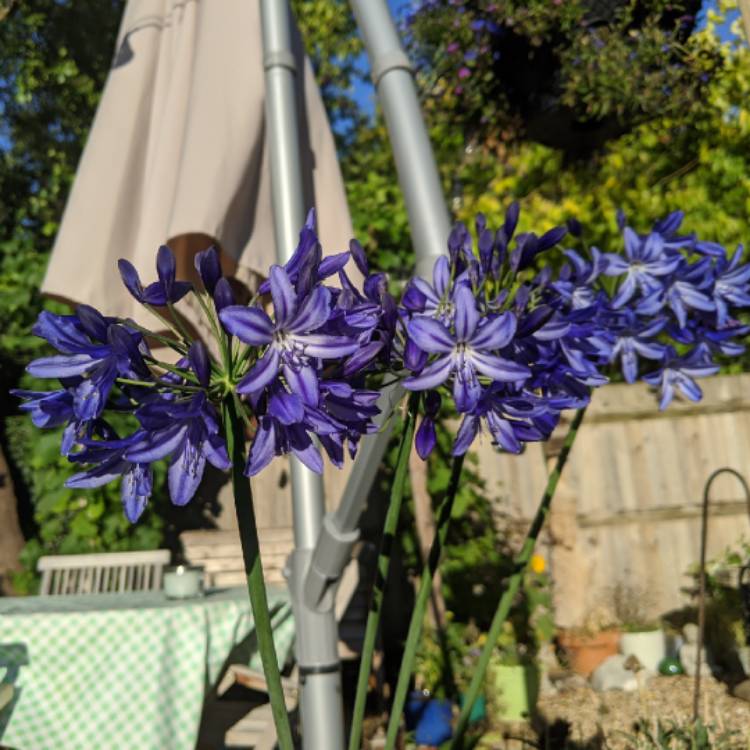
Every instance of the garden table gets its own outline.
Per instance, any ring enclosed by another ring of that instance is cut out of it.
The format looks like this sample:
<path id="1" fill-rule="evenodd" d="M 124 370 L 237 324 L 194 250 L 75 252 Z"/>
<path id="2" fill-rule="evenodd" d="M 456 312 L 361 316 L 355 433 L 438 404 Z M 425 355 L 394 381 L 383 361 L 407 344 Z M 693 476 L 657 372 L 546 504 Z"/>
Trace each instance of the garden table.
<path id="1" fill-rule="evenodd" d="M 253 634 L 253 620 L 246 588 L 211 592 L 199 599 L 171 601 L 161 592 L 149 592 L 72 596 L 0 598 L 0 679 L 15 686 L 13 702 L 0 711 L 0 745 L 25 750 L 194 750 L 206 689 L 215 684 L 232 649 Z M 288 593 L 281 587 L 268 587 L 268 597 L 280 667 L 285 661 L 293 643 L 294 629 Z M 249 666 L 260 668 L 259 654 L 254 653 Z"/>

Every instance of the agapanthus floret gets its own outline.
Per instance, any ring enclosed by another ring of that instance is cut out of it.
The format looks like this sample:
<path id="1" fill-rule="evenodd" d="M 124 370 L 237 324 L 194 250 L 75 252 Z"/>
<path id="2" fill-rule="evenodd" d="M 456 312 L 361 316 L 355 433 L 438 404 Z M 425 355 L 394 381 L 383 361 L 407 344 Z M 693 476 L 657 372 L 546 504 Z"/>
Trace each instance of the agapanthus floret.
<path id="1" fill-rule="evenodd" d="M 695 378 L 707 377 L 718 373 L 720 367 L 711 361 L 710 355 L 706 348 L 700 345 L 689 354 L 684 356 L 678 356 L 674 348 L 669 346 L 663 365 L 657 370 L 644 376 L 643 380 L 651 385 L 659 387 L 660 391 L 659 409 L 663 410 L 667 408 L 678 391 L 688 400 L 696 402 L 702 399 L 702 391 Z"/>
<path id="2" fill-rule="evenodd" d="M 322 250 L 315 228 L 315 222 L 316 214 L 315 209 L 310 209 L 300 235 L 298 244 L 291 258 L 282 266 L 291 282 L 300 293 L 307 293 L 316 285 L 336 274 L 348 263 L 351 256 L 349 251 L 323 257 Z M 259 294 L 267 294 L 271 288 L 270 277 L 259 286 Z"/>
<path id="3" fill-rule="evenodd" d="M 274 320 L 260 307 L 229 306 L 218 313 L 225 328 L 242 341 L 256 347 L 266 347 L 264 353 L 236 387 L 239 394 L 255 394 L 270 385 L 282 371 L 288 386 L 309 405 L 317 405 L 319 399 L 318 372 L 320 360 L 339 359 L 352 354 L 358 347 L 357 342 L 348 337 L 328 334 L 323 330 L 331 315 L 331 292 L 320 284 L 304 295 L 300 295 L 292 284 L 286 271 L 281 266 L 272 266 L 270 274 L 270 287 L 274 310 Z"/>
<path id="4" fill-rule="evenodd" d="M 612 305 L 615 309 L 620 308 L 630 301 L 637 292 L 647 296 L 663 289 L 663 277 L 668 276 L 674 272 L 683 260 L 679 254 L 666 254 L 664 239 L 660 234 L 653 232 L 644 237 L 640 237 L 629 226 L 624 229 L 625 257 L 618 254 L 607 254 L 607 266 L 604 273 L 610 276 L 620 276 L 625 274 L 625 278 L 619 287 L 617 293 L 612 300 Z"/>
<path id="5" fill-rule="evenodd" d="M 49 357 L 38 358 L 28 365 L 27 370 L 33 376 L 45 379 L 49 378 L 64 379 L 75 383 L 74 388 L 73 412 L 79 420 L 89 420 L 100 416 L 104 409 L 110 392 L 117 378 L 151 378 L 151 374 L 143 359 L 143 343 L 141 334 L 124 325 L 105 318 L 92 308 L 82 305 L 77 308 L 76 315 L 62 316 L 43 311 L 33 329 L 34 333 L 52 344 L 61 354 Z"/>
<path id="6" fill-rule="evenodd" d="M 739 246 L 730 260 L 724 255 L 717 259 L 714 270 L 715 280 L 712 292 L 712 298 L 716 311 L 718 328 L 723 328 L 729 321 L 731 307 L 745 308 L 750 307 L 750 264 L 742 264 L 743 247 Z"/>
<path id="7" fill-rule="evenodd" d="M 141 464 L 149 464 L 169 456 L 168 484 L 172 502 L 179 506 L 187 504 L 195 494 L 202 478 L 207 461 L 218 469 L 226 471 L 231 465 L 224 440 L 220 433 L 218 416 L 202 390 L 190 398 L 165 398 L 146 405 L 135 411 L 142 428 L 133 442 L 123 454 L 128 461 Z"/>
<path id="8" fill-rule="evenodd" d="M 455 314 L 453 324 L 450 328 L 434 318 L 419 316 L 412 318 L 407 325 L 408 334 L 420 349 L 429 353 L 439 355 L 420 373 L 404 380 L 404 387 L 413 391 L 434 389 L 452 377 L 455 406 L 461 412 L 471 411 L 478 401 L 483 388 L 479 380 L 480 375 L 496 382 L 523 382 L 531 373 L 525 365 L 504 358 L 495 353 L 509 345 L 516 331 L 516 319 L 514 314 L 508 311 L 486 320 L 480 325 L 480 314 L 474 294 L 468 284 L 460 284 L 455 294 Z"/>
<path id="9" fill-rule="evenodd" d="M 150 465 L 131 462 L 124 457 L 124 451 L 136 437 L 119 440 L 115 438 L 107 441 L 97 441 L 91 443 L 81 451 L 70 455 L 69 458 L 72 462 L 89 464 L 89 468 L 72 476 L 65 482 L 65 486 L 74 489 L 89 489 L 100 487 L 121 477 L 121 499 L 126 517 L 131 523 L 135 523 L 143 512 L 153 489 L 153 475 Z"/>
<path id="10" fill-rule="evenodd" d="M 176 280 L 176 261 L 173 253 L 169 247 L 162 245 L 158 250 L 156 264 L 158 279 L 144 288 L 135 267 L 127 259 L 120 259 L 117 264 L 124 284 L 132 296 L 140 303 L 155 306 L 162 306 L 178 302 L 193 288 L 191 283 Z"/>

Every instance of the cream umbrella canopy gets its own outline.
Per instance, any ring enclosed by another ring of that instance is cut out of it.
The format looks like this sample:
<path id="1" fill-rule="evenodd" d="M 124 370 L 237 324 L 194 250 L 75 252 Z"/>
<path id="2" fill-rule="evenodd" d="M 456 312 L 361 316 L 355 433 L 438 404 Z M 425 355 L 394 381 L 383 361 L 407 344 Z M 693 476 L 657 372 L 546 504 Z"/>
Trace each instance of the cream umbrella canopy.
<path id="1" fill-rule="evenodd" d="M 252 287 L 255 275 L 264 275 L 276 259 L 264 111 L 263 66 L 259 3 L 239 0 L 130 0 L 124 12 L 113 62 L 67 204 L 41 291 L 49 295 L 90 304 L 106 313 L 149 324 L 148 315 L 123 288 L 116 270 L 117 258 L 128 258 L 146 280 L 154 275 L 155 251 L 160 244 L 169 243 L 177 253 L 183 277 L 192 273 L 192 255 L 214 241 L 222 250 L 222 262 L 237 278 Z M 297 63 L 304 74 L 298 77 L 298 110 L 301 116 L 300 140 L 307 207 L 317 207 L 319 235 L 325 254 L 345 250 L 353 233 L 332 134 L 309 61 L 304 57 L 299 37 L 295 35 Z"/>

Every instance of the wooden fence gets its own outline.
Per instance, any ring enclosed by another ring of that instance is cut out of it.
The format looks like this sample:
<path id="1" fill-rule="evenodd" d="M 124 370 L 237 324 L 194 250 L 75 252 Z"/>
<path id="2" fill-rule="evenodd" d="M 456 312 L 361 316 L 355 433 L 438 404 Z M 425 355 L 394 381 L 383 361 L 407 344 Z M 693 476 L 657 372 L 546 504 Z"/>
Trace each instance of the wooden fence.
<path id="1" fill-rule="evenodd" d="M 645 615 L 657 615 L 688 603 L 682 589 L 691 582 L 684 574 L 699 558 L 700 515 L 703 484 L 713 471 L 723 466 L 733 467 L 750 480 L 750 374 L 703 379 L 704 399 L 698 404 L 677 400 L 663 413 L 657 409 L 655 396 L 645 385 L 609 385 L 595 394 L 559 487 L 547 528 L 537 548 L 548 560 L 554 582 L 556 617 L 560 626 L 580 625 L 590 616 L 607 617 L 616 587 L 639 594 Z M 520 530 L 530 522 L 546 482 L 547 467 L 564 431 L 558 430 L 548 444 L 530 444 L 521 457 L 497 452 L 486 438 L 476 446 L 480 472 L 497 516 Z M 714 486 L 709 533 L 709 555 L 715 555 L 750 533 L 750 523 L 741 489 L 734 478 L 720 478 Z M 292 527 L 287 462 L 277 460 L 253 486 L 260 530 Z M 336 505 L 348 474 L 326 466 L 327 506 Z M 225 512 L 218 520 L 218 527 L 228 530 L 237 528 L 228 484 L 220 495 Z"/>
<path id="2" fill-rule="evenodd" d="M 682 589 L 691 582 L 685 571 L 699 560 L 701 502 L 704 484 L 713 470 L 729 465 L 750 480 L 750 374 L 703 379 L 704 400 L 697 404 L 676 400 L 664 413 L 658 410 L 653 393 L 643 385 L 610 385 L 595 394 L 558 489 L 547 530 L 539 549 L 547 558 L 554 582 L 556 618 L 561 626 L 581 625 L 590 617 L 598 619 L 613 615 L 615 590 L 637 594 L 645 615 L 654 616 L 689 603 Z M 497 454 L 489 444 L 479 446 L 479 465 L 498 514 L 527 522 L 532 516 L 544 486 L 550 449 L 558 443 L 554 438 L 547 446 L 531 445 L 521 457 Z M 712 556 L 750 534 L 750 520 L 741 486 L 733 477 L 721 477 L 713 484 L 707 553 Z"/>

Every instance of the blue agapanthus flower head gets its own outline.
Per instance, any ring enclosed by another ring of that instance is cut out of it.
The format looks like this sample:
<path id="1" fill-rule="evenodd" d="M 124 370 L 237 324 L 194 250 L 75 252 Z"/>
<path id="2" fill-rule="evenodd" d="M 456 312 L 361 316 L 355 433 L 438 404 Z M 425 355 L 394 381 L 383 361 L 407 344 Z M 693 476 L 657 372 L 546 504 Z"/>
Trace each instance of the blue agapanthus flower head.
<path id="1" fill-rule="evenodd" d="M 120 478 L 122 501 L 127 517 L 134 522 L 144 510 L 153 488 L 152 463 L 168 459 L 168 488 L 173 504 L 183 506 L 195 496 L 208 463 L 221 470 L 230 469 L 220 406 L 231 398 L 253 434 L 245 469 L 248 476 L 260 472 L 276 455 L 293 454 L 314 471 L 322 472 L 321 446 L 334 464 L 342 466 L 346 452 L 353 457 L 362 436 L 375 430 L 378 391 L 365 387 L 364 370 L 382 375 L 399 315 L 383 275 L 370 273 L 363 249 L 354 242 L 347 252 L 323 258 L 312 211 L 301 233 L 299 246 L 286 266 L 273 266 L 259 293 L 270 292 L 271 304 L 267 311 L 257 295 L 249 306 L 237 305 L 230 281 L 223 276 L 219 252 L 213 247 L 197 254 L 194 262 L 201 283 L 197 287 L 176 278 L 176 261 L 169 247 L 160 247 L 157 254 L 157 281 L 144 286 L 133 265 L 123 259 L 118 266 L 127 291 L 159 318 L 159 308 L 170 306 L 170 318 L 162 318 L 157 335 L 129 321 L 110 318 L 83 304 L 71 316 L 43 312 L 33 330 L 59 352 L 33 361 L 27 369 L 35 377 L 59 380 L 59 387 L 53 391 L 16 390 L 36 426 L 64 428 L 61 450 L 80 469 L 67 483 L 74 488 L 96 487 Z M 206 343 L 192 338 L 174 306 L 189 293 L 195 295 L 214 339 Z M 108 407 L 133 414 L 135 426 L 133 433 L 120 438 L 109 426 L 104 416 Z M 175 352 L 163 360 L 145 344 L 148 334 Z M 362 286 L 353 283 L 343 268 L 352 258 L 365 279 Z"/>
<path id="2" fill-rule="evenodd" d="M 586 404 L 590 386 L 607 382 L 597 368 L 609 359 L 612 343 L 594 323 L 598 310 L 596 295 L 575 288 L 589 289 L 587 280 L 601 274 L 603 263 L 592 269 L 576 268 L 576 274 L 557 279 L 548 270 L 536 271 L 539 259 L 562 240 L 567 230 L 557 227 L 539 236 L 533 233 L 515 234 L 519 218 L 518 204 L 509 207 L 502 228 L 492 232 L 482 215 L 476 219 L 476 247 L 466 226 L 458 224 L 448 240 L 448 255 L 435 261 L 432 283 L 417 278 L 411 281 L 404 294 L 401 312 L 402 364 L 410 373 L 402 383 L 408 390 L 447 395 L 463 420 L 453 448 L 456 454 L 464 453 L 478 434 L 486 429 L 496 446 L 518 454 L 526 441 L 547 439 L 563 409 Z M 434 399 L 417 433 L 417 449 L 423 458 L 434 448 Z"/>
<path id="3" fill-rule="evenodd" d="M 592 277 L 592 293 L 599 301 L 600 314 L 596 317 L 602 333 L 614 338 L 610 363 L 619 365 L 626 383 L 640 379 L 660 389 L 660 408 L 666 408 L 677 392 L 691 400 L 698 400 L 702 394 L 694 379 L 718 372 L 721 357 L 739 356 L 745 349 L 740 339 L 748 330 L 738 317 L 739 313 L 750 306 L 750 265 L 743 264 L 741 246 L 730 258 L 721 244 L 679 232 L 684 216 L 679 210 L 655 223 L 650 232 L 641 235 L 628 225 L 623 214 L 618 213 L 618 222 L 624 238 L 623 252 L 603 254 L 592 248 L 590 264 L 569 255 L 573 268 L 564 274 L 576 280 L 591 266 L 600 265 L 599 275 Z M 567 284 L 560 292 L 574 295 L 574 286 Z M 614 286 L 606 281 L 604 277 L 614 279 Z"/>

